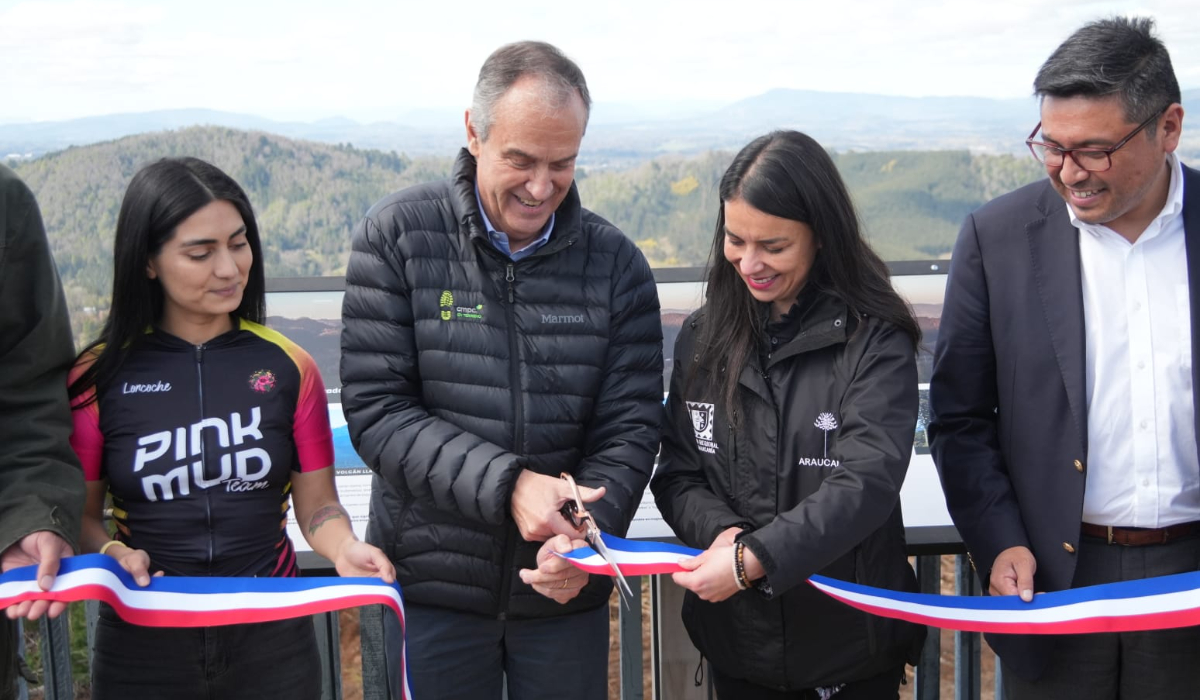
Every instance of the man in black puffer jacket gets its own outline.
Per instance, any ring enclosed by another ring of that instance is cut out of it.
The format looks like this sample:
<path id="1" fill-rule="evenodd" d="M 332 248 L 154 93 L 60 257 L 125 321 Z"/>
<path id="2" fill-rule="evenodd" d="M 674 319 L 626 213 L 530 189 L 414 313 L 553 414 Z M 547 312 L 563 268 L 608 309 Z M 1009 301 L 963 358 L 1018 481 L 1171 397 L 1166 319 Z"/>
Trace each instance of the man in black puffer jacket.
<path id="1" fill-rule="evenodd" d="M 554 678 L 569 676 L 574 697 L 606 698 L 609 578 L 584 575 L 553 555 L 580 545 L 580 535 L 558 511 L 571 495 L 559 472 L 573 473 L 603 531 L 624 535 L 646 486 L 657 449 L 662 393 L 661 324 L 654 280 L 642 254 L 616 227 L 581 207 L 572 175 L 590 103 L 583 76 L 576 65 L 547 43 L 524 42 L 499 48 L 484 64 L 466 120 L 468 148 L 459 154 L 450 180 L 403 190 L 375 204 L 355 233 L 347 274 L 342 343 L 342 402 L 353 440 L 364 461 L 377 473 L 368 538 L 388 552 L 396 565 L 407 607 L 407 659 L 413 695 L 426 699 L 497 697 L 504 674 L 512 700 L 551 696 L 563 688 Z"/>

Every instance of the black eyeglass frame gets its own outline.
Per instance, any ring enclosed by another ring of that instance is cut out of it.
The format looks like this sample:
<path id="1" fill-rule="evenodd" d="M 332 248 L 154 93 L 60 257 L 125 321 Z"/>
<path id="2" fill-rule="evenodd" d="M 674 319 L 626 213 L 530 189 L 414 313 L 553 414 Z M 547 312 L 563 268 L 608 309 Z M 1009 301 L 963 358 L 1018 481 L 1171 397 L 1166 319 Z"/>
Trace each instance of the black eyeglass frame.
<path id="1" fill-rule="evenodd" d="M 1064 148 L 1058 145 L 1034 140 L 1034 136 L 1038 133 L 1042 125 L 1040 120 L 1025 142 L 1034 158 L 1040 163 L 1049 167 L 1061 167 L 1069 156 L 1079 168 L 1089 172 L 1103 172 L 1111 169 L 1112 165 L 1111 155 L 1129 142 L 1166 111 L 1172 105 L 1167 105 L 1154 113 L 1123 138 L 1111 147 L 1105 148 L 1090 147 L 1070 148 Z M 1074 155 L 1079 152 L 1100 153 L 1105 154 L 1105 164 L 1103 168 L 1090 167 L 1080 162 Z M 1036 147 L 1041 146 L 1046 152 L 1055 151 L 1061 154 L 1061 161 L 1056 165 L 1049 164 L 1043 157 L 1039 157 Z"/>

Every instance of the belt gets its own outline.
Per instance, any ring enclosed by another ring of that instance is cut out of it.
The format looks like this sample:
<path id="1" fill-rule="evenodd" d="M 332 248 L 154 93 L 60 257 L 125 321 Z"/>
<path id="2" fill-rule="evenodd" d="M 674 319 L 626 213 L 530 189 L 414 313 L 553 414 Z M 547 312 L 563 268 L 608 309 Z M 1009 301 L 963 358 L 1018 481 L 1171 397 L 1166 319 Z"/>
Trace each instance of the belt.
<path id="1" fill-rule="evenodd" d="M 1156 529 L 1105 526 L 1086 523 L 1081 523 L 1081 534 L 1105 540 L 1109 544 L 1115 544 L 1127 546 L 1140 546 L 1162 544 L 1193 534 L 1200 533 L 1200 521 L 1194 521 Z"/>

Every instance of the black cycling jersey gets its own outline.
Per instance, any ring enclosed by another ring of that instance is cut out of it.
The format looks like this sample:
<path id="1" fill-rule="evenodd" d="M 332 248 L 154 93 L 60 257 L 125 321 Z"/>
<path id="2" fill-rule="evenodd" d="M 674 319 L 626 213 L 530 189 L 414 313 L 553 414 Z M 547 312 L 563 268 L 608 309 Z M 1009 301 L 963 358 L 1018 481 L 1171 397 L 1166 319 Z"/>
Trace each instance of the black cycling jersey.
<path id="1" fill-rule="evenodd" d="M 314 361 L 305 351 L 279 333 L 242 319 L 238 328 L 197 346 L 157 329 L 147 334 L 131 353 L 113 382 L 99 393 L 99 400 L 74 411 L 75 431 L 71 441 L 82 462 L 88 481 L 107 479 L 120 540 L 128 546 L 148 552 L 153 568 L 175 576 L 293 576 L 297 572 L 295 551 L 286 531 L 291 472 L 329 468 L 333 463 L 333 448 L 324 386 Z"/>

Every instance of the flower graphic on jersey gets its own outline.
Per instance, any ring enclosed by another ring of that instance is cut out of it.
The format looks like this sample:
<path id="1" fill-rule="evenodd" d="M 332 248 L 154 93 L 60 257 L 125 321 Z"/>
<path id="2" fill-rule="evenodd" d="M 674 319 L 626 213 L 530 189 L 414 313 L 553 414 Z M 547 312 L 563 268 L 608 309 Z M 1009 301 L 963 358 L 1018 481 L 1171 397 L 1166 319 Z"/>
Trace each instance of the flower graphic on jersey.
<path id="1" fill-rule="evenodd" d="M 825 441 L 824 454 L 824 458 L 828 458 L 828 432 L 837 428 L 838 423 L 835 417 L 832 413 L 824 412 L 819 414 L 813 425 L 824 432 Z"/>
<path id="2" fill-rule="evenodd" d="M 452 318 L 454 303 L 454 297 L 451 291 L 445 289 L 441 295 L 439 300 L 441 320 L 448 321 Z"/>
<path id="3" fill-rule="evenodd" d="M 259 393 L 268 393 L 274 388 L 277 380 L 272 371 L 268 370 L 260 370 L 255 372 L 250 376 L 249 385 L 252 390 Z"/>

